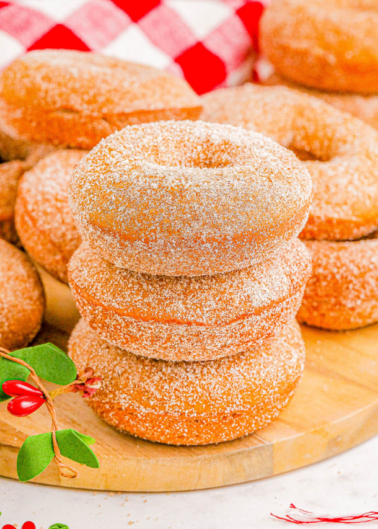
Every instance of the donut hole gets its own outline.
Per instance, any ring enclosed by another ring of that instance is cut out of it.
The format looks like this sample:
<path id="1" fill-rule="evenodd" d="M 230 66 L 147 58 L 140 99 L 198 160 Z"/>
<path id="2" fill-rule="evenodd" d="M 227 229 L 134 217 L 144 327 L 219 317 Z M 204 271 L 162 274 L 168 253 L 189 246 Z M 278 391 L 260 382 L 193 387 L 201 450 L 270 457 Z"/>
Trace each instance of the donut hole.
<path id="1" fill-rule="evenodd" d="M 310 141 L 305 141 L 301 138 L 295 139 L 286 147 L 291 151 L 302 161 L 311 161 L 326 162 L 330 161 L 333 157 L 331 154 L 330 150 L 325 148 L 325 146 L 320 144 L 318 140 L 312 142 Z"/>
<path id="2" fill-rule="evenodd" d="M 205 169 L 213 169 L 229 167 L 248 162 L 248 157 L 245 151 L 231 142 L 205 142 L 201 145 L 194 144 L 184 149 L 181 142 L 171 143 L 168 148 L 160 148 L 152 154 L 151 161 L 165 167 L 179 167 Z"/>
<path id="3" fill-rule="evenodd" d="M 322 160 L 317 156 L 313 153 L 309 151 L 303 149 L 299 149 L 294 146 L 289 146 L 289 150 L 290 150 L 302 161 L 324 161 L 326 160 Z"/>

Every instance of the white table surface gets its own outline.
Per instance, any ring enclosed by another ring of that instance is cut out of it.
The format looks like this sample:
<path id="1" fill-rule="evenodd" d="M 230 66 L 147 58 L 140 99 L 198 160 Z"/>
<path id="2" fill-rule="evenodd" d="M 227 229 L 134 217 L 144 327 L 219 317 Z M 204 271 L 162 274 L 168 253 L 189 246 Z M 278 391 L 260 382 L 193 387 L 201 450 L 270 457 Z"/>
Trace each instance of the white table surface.
<path id="1" fill-rule="evenodd" d="M 319 514 L 354 514 L 378 509 L 378 436 L 354 449 L 328 460 L 281 476 L 235 486 L 209 490 L 181 493 L 107 493 L 73 490 L 30 484 L 22 484 L 12 480 L 0 478 L 0 528 L 7 523 L 15 524 L 20 529 L 25 520 L 33 520 L 38 529 L 47 529 L 54 522 L 66 523 L 70 529 L 124 529 L 130 526 L 139 529 L 257 529 L 288 527 L 296 527 L 291 524 L 274 520 L 269 516 L 270 511 L 282 515 L 286 514 L 290 503 Z M 378 522 L 372 522 L 365 527 L 378 527 Z"/>

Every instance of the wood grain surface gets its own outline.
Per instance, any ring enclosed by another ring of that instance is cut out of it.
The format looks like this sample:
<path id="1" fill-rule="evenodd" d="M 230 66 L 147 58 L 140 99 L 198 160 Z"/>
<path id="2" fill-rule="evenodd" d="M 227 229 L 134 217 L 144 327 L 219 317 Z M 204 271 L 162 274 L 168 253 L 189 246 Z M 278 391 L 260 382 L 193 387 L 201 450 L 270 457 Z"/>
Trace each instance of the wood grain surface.
<path id="1" fill-rule="evenodd" d="M 298 390 L 289 405 L 275 422 L 252 435 L 235 441 L 203 447 L 173 447 L 151 443 L 120 433 L 100 420 L 86 405 L 84 400 L 77 394 L 63 396 L 55 402 L 61 428 L 74 428 L 95 438 L 96 442 L 93 447 L 100 460 L 100 470 L 81 467 L 79 478 L 75 480 L 60 478 L 55 465 L 51 464 L 35 481 L 41 483 L 69 487 L 121 491 L 181 491 L 223 486 L 262 478 L 296 469 L 335 455 L 363 442 L 378 433 L 378 324 L 360 330 L 338 333 L 323 331 L 306 327 L 302 328 L 307 350 L 306 369 Z M 0 475 L 16 478 L 16 461 L 18 450 L 27 436 L 50 431 L 50 418 L 42 408 L 30 417 L 21 419 L 11 416 L 3 403 L 0 407 Z M 49 300 L 50 322 L 61 323 L 68 332 L 78 317 L 72 308 L 67 287 L 59 285 L 61 294 L 57 293 L 55 284 L 47 279 L 50 286 Z M 44 328 L 44 340 L 50 331 Z M 57 338 L 53 331 L 51 339 Z"/>

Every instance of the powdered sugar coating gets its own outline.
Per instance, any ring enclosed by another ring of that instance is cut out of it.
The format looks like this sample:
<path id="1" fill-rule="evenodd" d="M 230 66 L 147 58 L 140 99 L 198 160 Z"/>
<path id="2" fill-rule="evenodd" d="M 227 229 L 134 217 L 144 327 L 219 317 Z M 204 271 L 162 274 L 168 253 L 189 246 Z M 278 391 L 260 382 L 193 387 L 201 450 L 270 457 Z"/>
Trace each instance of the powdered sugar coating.
<path id="1" fill-rule="evenodd" d="M 321 0 L 275 0 L 265 12 L 260 23 L 260 39 L 263 52 L 276 68 L 279 74 L 301 84 L 315 88 L 332 91 L 371 93 L 378 92 L 378 38 L 377 34 L 378 18 L 377 4 L 375 0 L 328 0 L 326 4 Z"/>
<path id="2" fill-rule="evenodd" d="M 239 88 L 219 90 L 203 97 L 204 105 L 204 119 L 214 122 L 229 123 L 264 133 L 301 156 L 313 180 L 313 199 L 308 223 L 301 234 L 301 238 L 335 240 L 357 239 L 374 231 L 378 225 L 378 133 L 366 124 L 318 99 L 285 87 L 263 87 L 249 84 Z"/>
<path id="3" fill-rule="evenodd" d="M 197 119 L 201 110 L 200 100 L 185 80 L 154 68 L 92 53 L 86 53 L 70 50 L 37 50 L 29 53 L 13 62 L 2 74 L 0 82 L 0 113 L 5 132 L 12 136 L 56 145 L 91 149 L 103 138 L 129 124 L 148 122 L 163 119 Z"/>
<path id="4" fill-rule="evenodd" d="M 41 326 L 44 310 L 44 294 L 38 275 L 33 266 L 25 254 L 10 244 L 0 239 L 0 324 L 0 346 L 11 350 L 20 348 L 25 346 L 34 338 Z"/>
<path id="5" fill-rule="evenodd" d="M 67 275 L 67 264 L 74 251 L 79 247 L 81 240 L 74 223 L 71 211 L 68 204 L 68 191 L 69 181 L 75 166 L 87 153 L 86 151 L 70 150 L 61 150 L 51 154 L 42 160 L 31 170 L 25 173 L 19 184 L 16 207 L 16 224 L 19 235 L 24 247 L 37 263 L 41 265 L 52 275 L 63 282 L 68 282 Z"/>
<path id="6" fill-rule="evenodd" d="M 102 386 L 88 402 L 107 422 L 140 437 L 170 444 L 204 444 L 228 440 L 250 433 L 270 422 L 288 402 L 296 387 L 304 367 L 305 349 L 298 324 L 294 321 L 285 327 L 278 337 L 267 341 L 264 345 L 235 356 L 207 362 L 169 362 L 153 360 L 135 355 L 108 344 L 96 335 L 82 319 L 71 335 L 68 352 L 80 370 L 90 365 L 103 380 Z"/>
<path id="7" fill-rule="evenodd" d="M 281 248 L 301 230 L 307 218 L 311 195 L 311 180 L 306 170 L 294 155 L 262 135 L 231 126 L 187 121 L 176 122 L 171 121 L 128 127 L 104 140 L 77 166 L 70 183 L 70 203 L 78 229 L 84 239 L 106 259 L 118 266 L 145 273 L 168 275 L 208 275 L 238 269 L 263 260 Z"/>
<path id="8" fill-rule="evenodd" d="M 76 304 L 82 316 L 99 335 L 110 343 L 134 353 L 158 359 L 195 361 L 215 359 L 240 352 L 263 343 L 268 337 L 278 334 L 285 325 L 293 319 L 299 308 L 306 282 L 311 270 L 309 255 L 304 245 L 297 240 L 292 240 L 274 259 L 242 270 L 210 276 L 186 277 L 151 276 L 121 269 L 102 259 L 85 243 L 76 251 L 69 264 L 69 281 Z"/>
<path id="9" fill-rule="evenodd" d="M 302 305 L 298 314 L 299 321 L 319 327 L 335 330 L 353 329 L 374 323 L 378 321 L 378 232 L 374 232 L 372 238 L 350 242 L 306 241 L 306 245 L 312 255 L 313 263 L 313 273 L 306 287 Z"/>

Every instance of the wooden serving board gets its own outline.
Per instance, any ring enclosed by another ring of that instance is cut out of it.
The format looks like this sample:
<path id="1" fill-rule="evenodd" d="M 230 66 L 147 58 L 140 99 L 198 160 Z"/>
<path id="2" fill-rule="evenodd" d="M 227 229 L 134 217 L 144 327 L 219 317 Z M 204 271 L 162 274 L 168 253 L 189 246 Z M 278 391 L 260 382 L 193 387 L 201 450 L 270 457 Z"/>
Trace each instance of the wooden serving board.
<path id="1" fill-rule="evenodd" d="M 122 491 L 172 491 L 191 490 L 223 486 L 263 478 L 296 469 L 335 455 L 363 442 L 378 433 L 378 324 L 358 331 L 335 333 L 303 327 L 303 334 L 306 342 L 307 360 L 305 372 L 299 388 L 289 405 L 275 422 L 252 435 L 235 441 L 203 447 L 173 447 L 151 443 L 118 432 L 100 420 L 77 394 L 67 395 L 56 400 L 57 413 L 61 428 L 74 428 L 95 438 L 96 442 L 93 447 L 100 460 L 100 470 L 81 467 L 79 478 L 75 480 L 60 479 L 55 465 L 51 464 L 35 481 L 40 483 L 79 488 Z M 27 436 L 50 430 L 49 415 L 42 409 L 27 418 L 20 419 L 9 415 L 4 404 L 0 408 L 0 475 L 16 478 L 16 461 L 18 450 Z M 54 282 L 45 277 L 53 291 L 49 295 L 49 318 L 55 323 L 62 318 L 62 309 L 69 311 L 70 303 L 68 287 L 58 286 L 66 290 L 62 299 L 56 293 Z M 67 331 L 77 316 L 73 310 L 63 322 Z"/>

